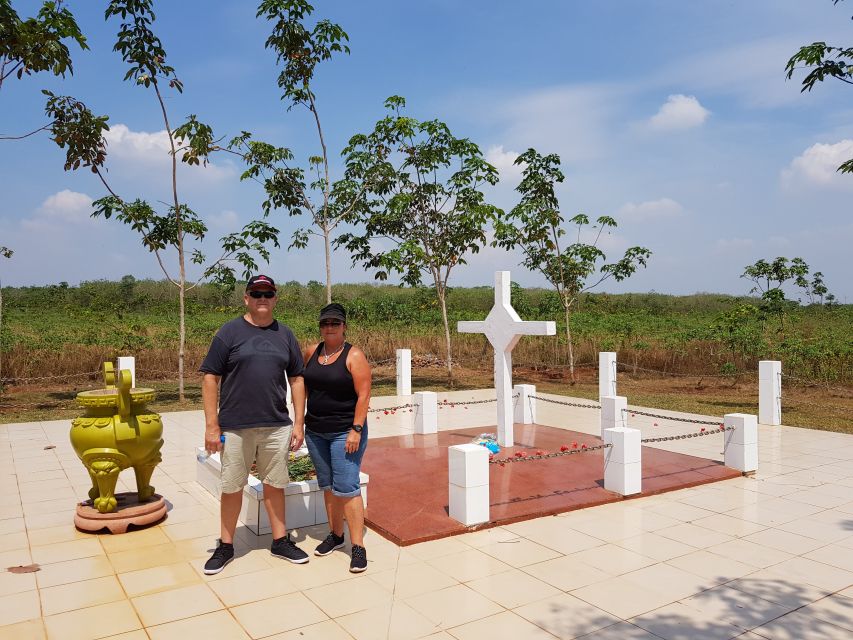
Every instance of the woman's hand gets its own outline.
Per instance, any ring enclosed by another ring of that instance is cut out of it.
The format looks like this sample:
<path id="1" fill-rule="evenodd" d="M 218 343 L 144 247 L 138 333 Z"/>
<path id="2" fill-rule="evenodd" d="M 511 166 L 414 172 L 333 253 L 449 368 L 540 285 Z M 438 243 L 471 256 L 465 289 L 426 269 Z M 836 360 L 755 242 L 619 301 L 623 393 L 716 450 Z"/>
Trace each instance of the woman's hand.
<path id="1" fill-rule="evenodd" d="M 350 430 L 347 436 L 345 444 L 345 452 L 350 454 L 356 452 L 360 446 L 361 434 L 353 430 Z"/>

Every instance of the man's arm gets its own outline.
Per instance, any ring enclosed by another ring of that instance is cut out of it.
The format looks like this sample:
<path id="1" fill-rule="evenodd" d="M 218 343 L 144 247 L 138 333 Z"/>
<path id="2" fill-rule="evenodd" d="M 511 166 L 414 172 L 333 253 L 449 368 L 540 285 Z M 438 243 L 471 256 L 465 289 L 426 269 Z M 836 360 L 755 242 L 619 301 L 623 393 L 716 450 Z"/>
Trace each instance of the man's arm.
<path id="1" fill-rule="evenodd" d="M 304 438 L 305 390 L 303 376 L 297 376 L 289 379 L 294 412 L 293 419 L 294 424 L 291 442 L 291 450 L 295 451 L 301 448 Z"/>
<path id="2" fill-rule="evenodd" d="M 218 398 L 220 379 L 222 377 L 209 373 L 204 373 L 202 381 L 202 396 L 205 419 L 205 450 L 212 453 L 222 450 L 222 444 L 220 440 L 221 432 L 218 417 Z"/>

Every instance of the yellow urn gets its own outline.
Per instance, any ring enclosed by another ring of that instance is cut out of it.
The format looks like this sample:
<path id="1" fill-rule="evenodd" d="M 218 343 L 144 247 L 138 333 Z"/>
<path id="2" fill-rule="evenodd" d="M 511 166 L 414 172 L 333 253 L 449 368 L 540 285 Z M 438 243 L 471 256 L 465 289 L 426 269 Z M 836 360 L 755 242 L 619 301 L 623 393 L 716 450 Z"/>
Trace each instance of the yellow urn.
<path id="1" fill-rule="evenodd" d="M 107 361 L 104 365 L 105 388 L 77 393 L 77 402 L 85 411 L 84 415 L 73 420 L 69 435 L 72 446 L 88 471 L 93 485 L 88 494 L 98 513 L 116 512 L 117 502 L 115 490 L 119 472 L 132 466 L 135 472 L 139 503 L 148 500 L 155 494 L 150 482 L 155 467 L 161 460 L 163 426 L 159 415 L 148 410 L 145 405 L 155 399 L 155 390 L 147 388 L 131 388 L 131 371 L 121 370 L 116 377 L 112 363 Z"/>

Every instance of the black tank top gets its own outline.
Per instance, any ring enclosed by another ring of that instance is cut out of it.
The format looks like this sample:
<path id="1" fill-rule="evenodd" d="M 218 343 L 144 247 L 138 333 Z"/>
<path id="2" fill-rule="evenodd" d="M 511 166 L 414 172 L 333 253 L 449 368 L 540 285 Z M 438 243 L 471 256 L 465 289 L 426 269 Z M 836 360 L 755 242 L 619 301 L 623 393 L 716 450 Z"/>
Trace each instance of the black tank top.
<path id="1" fill-rule="evenodd" d="M 303 377 L 307 393 L 307 409 L 305 419 L 306 428 L 316 433 L 331 433 L 347 431 L 353 426 L 356 402 L 358 398 L 352 376 L 346 366 L 346 360 L 352 345 L 346 342 L 342 351 L 335 362 L 329 365 L 320 365 L 318 356 L 324 351 L 324 343 L 320 343 L 304 368 Z"/>

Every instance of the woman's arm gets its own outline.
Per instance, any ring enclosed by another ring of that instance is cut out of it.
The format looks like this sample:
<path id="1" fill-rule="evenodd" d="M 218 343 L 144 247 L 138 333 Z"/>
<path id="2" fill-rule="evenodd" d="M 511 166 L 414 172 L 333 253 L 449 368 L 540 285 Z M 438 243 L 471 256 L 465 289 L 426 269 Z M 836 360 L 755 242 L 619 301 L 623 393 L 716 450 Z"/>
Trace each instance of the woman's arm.
<path id="1" fill-rule="evenodd" d="M 363 425 L 366 421 L 370 398 L 372 379 L 371 369 L 366 357 L 362 350 L 354 346 L 350 349 L 347 359 L 346 365 L 353 378 L 354 388 L 358 397 L 353 418 L 353 424 Z M 345 447 L 346 453 L 353 453 L 359 449 L 361 434 L 351 430 L 348 435 Z"/>

